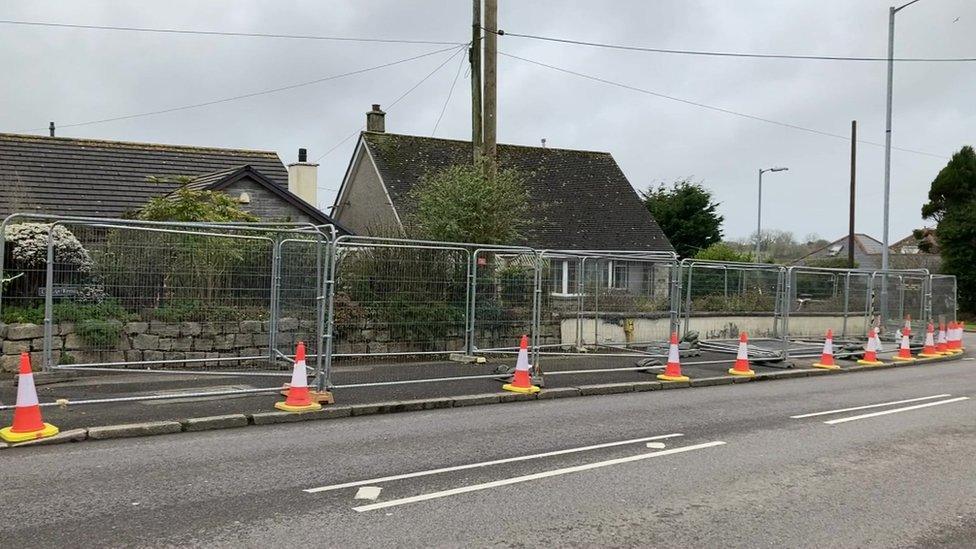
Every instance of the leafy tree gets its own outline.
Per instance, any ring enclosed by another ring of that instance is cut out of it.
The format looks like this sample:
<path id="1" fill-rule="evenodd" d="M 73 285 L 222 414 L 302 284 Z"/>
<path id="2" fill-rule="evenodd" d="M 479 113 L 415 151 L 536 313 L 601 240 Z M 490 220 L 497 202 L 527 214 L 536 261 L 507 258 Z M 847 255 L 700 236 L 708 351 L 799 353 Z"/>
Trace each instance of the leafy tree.
<path id="1" fill-rule="evenodd" d="M 707 248 L 697 252 L 693 258 L 698 259 L 714 261 L 743 262 L 751 262 L 753 258 L 751 254 L 740 251 L 728 243 L 721 242 L 713 244 Z"/>
<path id="2" fill-rule="evenodd" d="M 203 222 L 257 222 L 258 217 L 241 209 L 239 203 L 225 193 L 219 191 L 195 190 L 186 185 L 193 179 L 185 176 L 178 176 L 171 179 L 150 177 L 150 181 L 161 182 L 176 181 L 182 185 L 169 196 L 151 198 L 138 212 L 136 216 L 140 220 L 155 221 Z"/>
<path id="3" fill-rule="evenodd" d="M 724 218 L 717 213 L 718 203 L 712 201 L 712 194 L 699 183 L 695 183 L 687 179 L 675 181 L 669 188 L 662 183 L 656 187 L 651 187 L 642 195 L 646 206 L 681 257 L 692 257 L 699 251 L 721 241 L 722 237 L 721 226 Z"/>
<path id="4" fill-rule="evenodd" d="M 528 226 L 529 203 L 523 175 L 514 169 L 489 167 L 484 161 L 479 163 L 455 165 L 425 175 L 411 193 L 411 213 L 408 219 L 408 231 L 411 235 L 432 240 L 489 244 L 514 244 L 523 238 Z"/>
<path id="5" fill-rule="evenodd" d="M 976 271 L 973 267 L 976 263 L 976 151 L 970 146 L 963 146 L 949 161 L 932 182 L 929 193 L 929 202 L 922 206 L 922 217 L 937 221 L 936 234 L 942 258 L 942 270 L 957 277 L 960 307 L 967 312 L 976 312 Z"/>

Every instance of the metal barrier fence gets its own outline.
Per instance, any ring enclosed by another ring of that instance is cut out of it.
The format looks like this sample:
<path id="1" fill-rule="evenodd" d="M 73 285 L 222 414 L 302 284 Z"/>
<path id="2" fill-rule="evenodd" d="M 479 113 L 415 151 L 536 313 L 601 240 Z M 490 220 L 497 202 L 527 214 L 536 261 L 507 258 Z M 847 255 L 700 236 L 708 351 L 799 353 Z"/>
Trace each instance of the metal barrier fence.
<path id="1" fill-rule="evenodd" d="M 572 375 L 600 368 L 635 369 L 633 358 L 665 357 L 669 335 L 674 332 L 702 350 L 733 353 L 739 331 L 748 331 L 755 358 L 777 360 L 816 354 L 829 327 L 841 343 L 860 343 L 869 327 L 881 320 L 889 337 L 910 314 L 914 335 L 922 337 L 928 320 L 955 320 L 956 279 L 919 270 L 886 272 L 676 259 L 675 254 L 640 251 L 549 250 L 390 238 L 335 236 L 334 228 L 300 224 L 169 223 L 15 213 L 0 224 L 0 275 L 14 279 L 0 287 L 0 314 L 44 327 L 27 345 L 45 368 L 287 376 L 296 341 L 305 341 L 316 386 L 340 388 L 499 377 L 498 365 L 477 360 L 482 356 L 511 365 L 521 335 L 529 335 L 535 375 L 542 375 L 543 357 L 563 357 L 546 363 L 552 374 Z"/>

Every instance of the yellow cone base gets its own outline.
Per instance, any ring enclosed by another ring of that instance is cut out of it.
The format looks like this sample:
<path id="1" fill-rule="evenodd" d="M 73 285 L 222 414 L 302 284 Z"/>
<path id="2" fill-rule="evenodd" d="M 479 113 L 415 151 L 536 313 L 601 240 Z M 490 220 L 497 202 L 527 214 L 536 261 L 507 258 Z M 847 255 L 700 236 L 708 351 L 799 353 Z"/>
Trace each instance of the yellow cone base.
<path id="1" fill-rule="evenodd" d="M 750 369 L 746 370 L 737 370 L 733 368 L 728 370 L 729 375 L 743 376 L 746 377 L 755 375 L 754 371 Z"/>
<path id="2" fill-rule="evenodd" d="M 665 374 L 657 374 L 657 379 L 664 381 L 678 382 L 685 381 L 690 381 L 689 377 L 683 375 L 677 376 L 673 376 Z"/>
<path id="3" fill-rule="evenodd" d="M 537 393 L 542 390 L 537 386 L 532 385 L 528 387 L 517 387 L 511 384 L 506 384 L 502 386 L 502 389 L 513 392 L 527 394 L 532 394 Z"/>
<path id="4" fill-rule="evenodd" d="M 322 410 L 322 405 L 314 402 L 308 405 L 300 406 L 294 406 L 286 404 L 286 402 L 277 402 L 274 406 L 278 409 L 283 411 L 296 413 L 313 411 Z"/>
<path id="5" fill-rule="evenodd" d="M 896 356 L 892 357 L 892 361 L 893 360 L 901 362 L 908 362 L 915 361 L 914 357 L 907 358 L 898 356 Z"/>
<path id="6" fill-rule="evenodd" d="M 885 364 L 884 362 L 880 361 L 868 361 L 870 360 L 859 359 L 858 361 L 857 359 L 857 364 L 861 365 L 870 366 L 880 366 Z"/>
<path id="7" fill-rule="evenodd" d="M 43 423 L 44 427 L 40 430 L 28 432 L 13 432 L 11 427 L 0 429 L 0 438 L 7 442 L 13 443 L 29 441 L 53 436 L 58 434 L 59 430 L 57 427 L 47 423 Z"/>
<path id="8" fill-rule="evenodd" d="M 944 356 L 940 353 L 920 353 L 916 356 L 922 358 L 936 358 Z"/>
<path id="9" fill-rule="evenodd" d="M 831 370 L 841 369 L 842 368 L 838 365 L 834 364 L 829 365 L 820 363 L 816 363 L 812 364 L 813 369 L 814 368 L 824 369 Z"/>

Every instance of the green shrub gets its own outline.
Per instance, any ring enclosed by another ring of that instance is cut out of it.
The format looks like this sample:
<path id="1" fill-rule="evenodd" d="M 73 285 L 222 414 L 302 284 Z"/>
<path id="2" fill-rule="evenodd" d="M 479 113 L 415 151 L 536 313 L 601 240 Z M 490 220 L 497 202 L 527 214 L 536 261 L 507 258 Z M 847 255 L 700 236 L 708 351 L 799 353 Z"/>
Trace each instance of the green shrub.
<path id="1" fill-rule="evenodd" d="M 122 325 L 119 321 L 90 319 L 85 319 L 78 322 L 76 326 L 76 331 L 84 342 L 90 346 L 98 349 L 115 348 L 121 339 Z"/>
<path id="2" fill-rule="evenodd" d="M 44 310 L 43 306 L 35 307 L 26 307 L 8 306 L 4 305 L 2 312 L 2 322 L 6 324 L 25 323 L 41 324 L 44 320 Z"/>

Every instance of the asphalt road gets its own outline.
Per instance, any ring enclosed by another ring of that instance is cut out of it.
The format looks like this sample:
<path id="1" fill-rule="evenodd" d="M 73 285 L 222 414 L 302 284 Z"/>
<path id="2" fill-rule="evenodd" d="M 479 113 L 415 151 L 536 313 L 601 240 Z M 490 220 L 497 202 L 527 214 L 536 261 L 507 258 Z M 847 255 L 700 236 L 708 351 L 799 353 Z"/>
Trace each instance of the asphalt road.
<path id="1" fill-rule="evenodd" d="M 863 373 L 724 386 L 688 391 L 662 391 L 421 412 L 123 440 L 0 451 L 3 499 L 0 544 L 9 547 L 86 546 L 334 546 L 339 547 L 484 546 L 862 547 L 973 546 L 976 538 L 976 360 Z M 910 399 L 914 401 L 802 418 L 792 416 Z M 381 488 L 376 499 L 355 499 L 363 486 Z M 312 493 L 303 490 L 359 481 L 365 484 Z M 371 480 L 441 468 L 450 470 L 398 479 Z M 595 445 L 599 447 L 551 455 L 535 455 Z M 885 412 L 832 425 L 823 422 Z"/>

